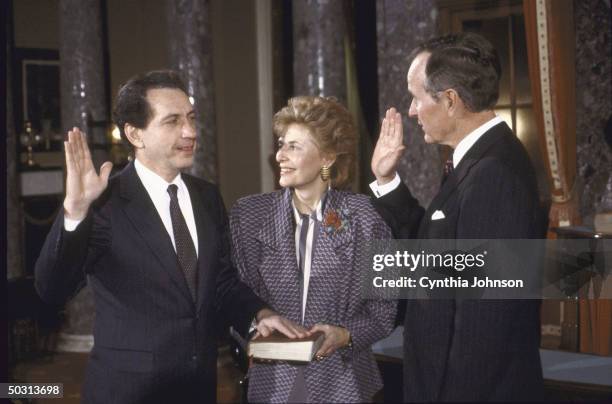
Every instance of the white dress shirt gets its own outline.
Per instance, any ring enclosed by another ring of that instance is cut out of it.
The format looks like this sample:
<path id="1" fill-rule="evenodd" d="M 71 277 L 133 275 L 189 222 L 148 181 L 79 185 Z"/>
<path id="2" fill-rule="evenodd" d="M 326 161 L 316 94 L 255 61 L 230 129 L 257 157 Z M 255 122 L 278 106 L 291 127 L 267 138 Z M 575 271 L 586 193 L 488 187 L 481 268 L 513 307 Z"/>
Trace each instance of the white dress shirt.
<path id="1" fill-rule="evenodd" d="M 503 122 L 503 119 L 498 116 L 496 116 L 477 128 L 462 139 L 456 147 L 453 153 L 453 168 L 456 168 L 461 160 L 465 155 L 478 140 L 490 129 L 494 126 L 498 124 Z"/>
<path id="2" fill-rule="evenodd" d="M 292 200 L 292 205 L 296 224 L 295 233 L 296 258 L 298 263 L 298 269 L 300 264 L 300 258 L 299 249 L 301 228 L 305 220 L 309 220 L 309 224 L 306 242 L 306 248 L 304 254 L 303 283 L 302 306 L 302 322 L 304 318 L 307 299 L 309 282 L 311 267 L 313 248 L 315 224 L 315 221 L 311 214 L 304 220 Z M 320 224 L 323 219 L 322 214 L 323 198 L 321 198 L 316 207 L 316 217 Z"/>
<path id="3" fill-rule="evenodd" d="M 135 158 L 134 165 L 137 175 L 144 186 L 158 213 L 176 251 L 176 245 L 174 237 L 170 212 L 170 196 L 167 191 L 169 184 L 176 184 L 178 188 L 177 195 L 180 208 L 185 220 L 196 250 L 196 254 L 198 254 L 198 238 L 194 215 L 189 192 L 182 178 L 180 173 L 169 183 L 160 176 L 145 166 Z M 64 218 L 64 227 L 66 231 L 74 231 L 81 221 Z"/>
<path id="4" fill-rule="evenodd" d="M 456 168 L 461 160 L 475 143 L 491 128 L 496 125 L 503 122 L 503 119 L 498 116 L 496 116 L 471 132 L 460 141 L 453 153 L 453 168 Z M 396 171 L 393 181 L 380 186 L 376 180 L 369 184 L 370 187 L 376 197 L 381 197 L 397 188 L 400 184 L 400 178 Z"/>

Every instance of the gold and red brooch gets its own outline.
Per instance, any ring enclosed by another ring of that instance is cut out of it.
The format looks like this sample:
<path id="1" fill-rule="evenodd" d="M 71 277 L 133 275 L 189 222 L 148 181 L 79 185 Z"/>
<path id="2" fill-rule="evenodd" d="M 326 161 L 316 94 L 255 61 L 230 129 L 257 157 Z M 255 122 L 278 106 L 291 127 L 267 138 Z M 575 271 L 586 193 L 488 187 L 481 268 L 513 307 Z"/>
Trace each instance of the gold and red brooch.
<path id="1" fill-rule="evenodd" d="M 348 210 L 342 209 L 339 214 L 336 210 L 328 210 L 323 221 L 324 229 L 327 234 L 330 235 L 341 232 L 348 227 Z"/>

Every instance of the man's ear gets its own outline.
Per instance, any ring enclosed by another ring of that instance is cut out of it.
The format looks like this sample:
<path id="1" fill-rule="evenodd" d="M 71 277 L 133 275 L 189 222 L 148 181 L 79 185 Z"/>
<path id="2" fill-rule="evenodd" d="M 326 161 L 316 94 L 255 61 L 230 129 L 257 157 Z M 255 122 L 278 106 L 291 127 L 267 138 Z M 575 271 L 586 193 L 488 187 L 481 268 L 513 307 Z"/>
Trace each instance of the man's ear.
<path id="1" fill-rule="evenodd" d="M 442 96 L 442 100 L 446 107 L 449 116 L 453 116 L 458 113 L 462 105 L 462 101 L 455 89 L 448 89 L 443 92 Z"/>
<path id="2" fill-rule="evenodd" d="M 141 130 L 135 127 L 128 123 L 126 123 L 124 127 L 124 131 L 129 142 L 137 149 L 144 148 L 145 146 L 141 134 Z"/>

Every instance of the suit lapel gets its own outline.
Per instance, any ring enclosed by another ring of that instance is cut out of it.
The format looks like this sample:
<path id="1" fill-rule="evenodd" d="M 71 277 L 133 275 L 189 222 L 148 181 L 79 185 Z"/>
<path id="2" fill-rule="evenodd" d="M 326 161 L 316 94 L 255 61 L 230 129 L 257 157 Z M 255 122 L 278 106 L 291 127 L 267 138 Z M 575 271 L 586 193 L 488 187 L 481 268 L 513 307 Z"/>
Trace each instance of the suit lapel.
<path id="1" fill-rule="evenodd" d="M 276 309 L 293 321 L 300 322 L 302 318 L 302 303 L 300 299 L 300 272 L 297 262 L 295 246 L 295 231 L 293 215 L 293 208 L 291 204 L 291 190 L 286 188 L 282 192 L 275 193 L 268 213 L 255 237 L 258 241 L 264 245 L 260 270 L 267 283 L 274 282 L 269 289 L 273 300 L 267 303 L 283 302 L 281 306 Z"/>
<path id="2" fill-rule="evenodd" d="M 327 199 L 323 213 L 323 219 L 320 228 L 317 242 L 316 249 L 322 249 L 320 253 L 330 254 L 336 257 L 338 252 L 345 248 L 346 244 L 351 241 L 351 235 L 353 230 L 350 225 L 348 206 L 345 198 L 337 190 L 329 189 Z M 341 229 L 325 228 L 326 217 L 335 213 L 340 216 L 345 226 Z"/>
<path id="3" fill-rule="evenodd" d="M 285 189 L 273 200 L 270 213 L 263 223 L 262 227 L 256 236 L 259 241 L 275 250 L 288 251 L 286 247 L 293 246 L 292 250 L 295 254 L 295 240 L 293 232 L 294 228 L 293 212 L 291 202 L 291 190 Z M 295 268 L 297 271 L 297 262 Z"/>
<path id="4" fill-rule="evenodd" d="M 186 281 L 179 267 L 178 260 L 170 238 L 157 211 L 144 186 L 138 177 L 134 166 L 132 162 L 121 172 L 120 187 L 120 196 L 124 201 L 122 208 L 126 215 L 133 225 L 136 231 L 145 241 L 152 253 L 159 262 L 162 268 L 167 271 L 171 279 L 186 298 L 192 300 Z"/>
<path id="5" fill-rule="evenodd" d="M 324 319 L 328 311 L 328 307 L 323 299 L 335 298 L 333 291 L 334 285 L 341 284 L 342 277 L 349 271 L 339 269 L 347 267 L 343 257 L 347 257 L 345 251 L 352 238 L 353 229 L 351 225 L 346 199 L 337 191 L 330 189 L 328 193 L 316 241 L 313 252 L 310 271 L 309 289 L 304 319 L 304 323 L 308 325 L 314 324 L 316 320 Z M 326 229 L 325 224 L 326 216 L 338 214 L 345 226 L 341 229 L 332 226 Z M 310 299 L 314 292 L 318 295 L 317 300 Z"/>
<path id="6" fill-rule="evenodd" d="M 467 152 L 453 172 L 448 177 L 437 194 L 432 201 L 426 213 L 426 217 L 431 217 L 431 213 L 443 206 L 446 201 L 458 187 L 467 176 L 471 168 L 483 157 L 487 150 L 501 138 L 509 129 L 505 123 L 501 123 L 486 131 L 478 140 Z"/>
<path id="7" fill-rule="evenodd" d="M 268 288 L 273 296 L 272 303 L 276 301 L 282 302 L 282 307 L 277 308 L 290 319 L 297 322 L 301 322 L 300 278 L 301 278 L 297 262 L 295 242 L 293 211 L 291 200 L 292 195 L 290 189 L 285 189 L 275 195 L 268 215 L 264 220 L 261 228 L 255 238 L 264 245 L 261 267 L 262 275 L 266 280 L 271 280 L 276 283 Z"/>
<path id="8" fill-rule="evenodd" d="M 195 219 L 198 238 L 198 272 L 197 305 L 198 311 L 204 299 L 206 285 L 216 281 L 210 277 L 215 271 L 211 270 L 212 261 L 216 254 L 214 250 L 217 246 L 215 227 L 215 223 L 209 213 L 213 210 L 210 199 L 205 197 L 202 193 L 202 189 L 196 185 L 191 177 L 184 175 L 182 177 L 188 189 L 191 201 Z"/>

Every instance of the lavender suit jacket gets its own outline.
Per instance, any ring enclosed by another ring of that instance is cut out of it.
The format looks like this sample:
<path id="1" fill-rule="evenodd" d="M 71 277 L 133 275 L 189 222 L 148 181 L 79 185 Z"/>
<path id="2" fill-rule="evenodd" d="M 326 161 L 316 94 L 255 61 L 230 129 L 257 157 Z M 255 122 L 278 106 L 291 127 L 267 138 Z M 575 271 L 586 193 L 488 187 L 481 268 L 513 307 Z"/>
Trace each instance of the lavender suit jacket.
<path id="1" fill-rule="evenodd" d="M 368 197 L 334 190 L 329 190 L 323 218 L 330 212 L 348 212 L 347 226 L 341 230 L 328 233 L 321 225 L 312 261 L 304 325 L 307 329 L 316 323 L 339 325 L 348 329 L 352 335 L 353 347 L 340 349 L 324 360 L 307 364 L 304 373 L 309 399 L 316 402 L 368 402 L 382 386 L 380 375 L 370 347 L 372 343 L 387 336 L 392 331 L 396 308 L 396 302 L 363 300 L 360 295 L 359 282 L 360 259 L 358 249 L 361 242 L 372 239 L 387 239 L 391 237 L 390 231 L 371 205 Z M 299 323 L 301 319 L 301 305 L 290 189 L 286 189 L 272 193 L 248 196 L 237 201 L 230 214 L 234 262 L 242 279 L 265 301 L 284 316 Z M 254 364 L 249 371 L 249 402 L 287 402 L 298 367 L 283 363 L 271 364 Z"/>

